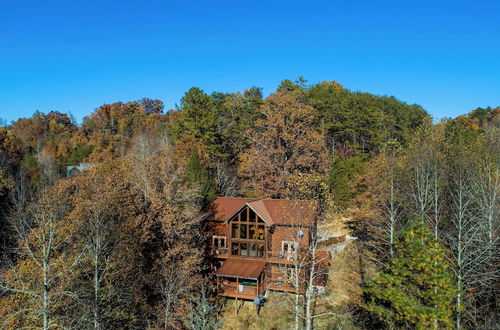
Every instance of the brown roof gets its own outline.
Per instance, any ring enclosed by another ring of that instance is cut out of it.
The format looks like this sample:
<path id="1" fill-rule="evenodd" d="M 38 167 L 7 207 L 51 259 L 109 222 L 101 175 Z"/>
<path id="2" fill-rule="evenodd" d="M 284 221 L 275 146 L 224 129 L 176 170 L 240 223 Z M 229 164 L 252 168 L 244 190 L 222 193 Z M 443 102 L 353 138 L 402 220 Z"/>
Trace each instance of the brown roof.
<path id="1" fill-rule="evenodd" d="M 214 214 L 209 218 L 212 220 L 218 220 L 225 221 L 237 211 L 244 205 L 248 202 L 254 201 L 258 199 L 254 198 L 238 198 L 218 197 L 212 204 Z"/>
<path id="2" fill-rule="evenodd" d="M 247 279 L 257 279 L 264 269 L 266 261 L 253 260 L 249 260 L 233 258 L 227 260 L 217 272 L 217 276 L 232 277 L 242 278 Z"/>
<path id="3" fill-rule="evenodd" d="M 269 224 L 313 225 L 317 202 L 309 200 L 295 200 L 275 199 L 265 198 L 267 199 L 231 198 L 222 197 L 216 199 L 213 203 L 214 215 L 209 219 L 216 220 L 229 221 L 231 217 L 239 211 L 246 205 L 253 209 L 263 220 Z"/>
<path id="4" fill-rule="evenodd" d="M 256 200 L 258 201 L 253 201 L 249 203 L 247 203 L 250 208 L 256 213 L 265 221 L 270 224 L 274 224 L 273 219 L 268 210 L 265 206 L 262 200 Z"/>
<path id="5" fill-rule="evenodd" d="M 274 223 L 279 224 L 304 225 L 314 225 L 314 218 L 316 210 L 316 202 L 309 200 L 295 200 L 273 199 L 263 199 L 262 201 L 269 213 Z"/>

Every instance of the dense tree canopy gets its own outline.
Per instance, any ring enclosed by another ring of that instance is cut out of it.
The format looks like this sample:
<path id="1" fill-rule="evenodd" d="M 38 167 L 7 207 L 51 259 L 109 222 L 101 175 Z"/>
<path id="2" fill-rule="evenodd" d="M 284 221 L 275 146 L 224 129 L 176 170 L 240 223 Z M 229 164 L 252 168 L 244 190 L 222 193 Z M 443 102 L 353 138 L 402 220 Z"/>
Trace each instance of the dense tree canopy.
<path id="1" fill-rule="evenodd" d="M 403 144 L 407 142 L 413 130 L 431 118 L 419 105 L 408 105 L 399 101 L 393 97 L 379 97 L 368 93 L 352 92 L 345 89 L 337 81 L 319 83 L 305 92 L 309 102 L 317 111 L 318 124 L 325 132 L 331 153 L 351 153 L 355 152 L 374 153 L 378 151 L 383 143 L 391 140 L 395 140 Z"/>
<path id="2" fill-rule="evenodd" d="M 217 196 L 269 197 L 315 199 L 321 194 L 329 219 L 344 218 L 356 240 L 368 299 L 356 310 L 383 319 L 381 324 L 412 327 L 449 327 L 451 318 L 455 327 L 488 328 L 497 323 L 497 305 L 498 261 L 500 137 L 499 108 L 479 108 L 466 115 L 432 125 L 430 116 L 419 105 L 409 105 L 391 97 L 351 91 L 334 81 L 308 85 L 304 78 L 282 81 L 275 92 L 265 97 L 261 88 L 252 87 L 242 92 L 208 94 L 196 86 L 188 90 L 174 110 L 165 111 L 163 101 L 149 98 L 101 105 L 78 124 L 71 115 L 56 111 L 41 113 L 0 126 L 0 243 L 3 257 L 0 264 L 0 328 L 38 327 L 81 328 L 197 328 L 201 324 L 220 325 L 211 291 L 211 270 L 206 267 L 203 241 L 207 239 L 201 221 L 209 203 Z M 91 165 L 75 177 L 67 178 L 66 165 Z M 364 324 L 357 318 L 352 324 Z"/>
<path id="3" fill-rule="evenodd" d="M 284 197 L 290 179 L 301 173 L 309 174 L 324 173 L 326 169 L 326 155 L 324 147 L 324 139 L 320 132 L 313 127 L 314 117 L 314 109 L 310 106 L 301 102 L 301 95 L 299 91 L 279 91 L 267 98 L 265 102 L 257 109 L 263 118 L 257 121 L 251 135 L 251 141 L 250 148 L 244 151 L 240 156 L 241 161 L 240 174 L 251 185 L 248 189 L 260 196 Z"/>

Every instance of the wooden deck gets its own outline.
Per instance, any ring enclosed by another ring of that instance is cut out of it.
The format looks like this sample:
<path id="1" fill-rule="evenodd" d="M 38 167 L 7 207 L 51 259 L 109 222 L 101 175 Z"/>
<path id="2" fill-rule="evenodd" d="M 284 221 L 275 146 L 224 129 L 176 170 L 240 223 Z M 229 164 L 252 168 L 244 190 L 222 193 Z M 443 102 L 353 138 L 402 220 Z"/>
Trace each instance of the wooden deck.
<path id="1" fill-rule="evenodd" d="M 225 285 L 219 289 L 219 295 L 225 297 L 231 298 L 235 298 L 247 300 L 251 300 L 255 299 L 258 295 L 258 288 L 253 286 L 243 286 L 243 291 L 238 291 L 238 285 L 228 284 L 230 285 Z M 295 287 L 289 284 L 283 283 L 271 282 L 266 285 L 265 289 L 282 292 L 295 293 L 296 291 Z M 300 294 L 304 293 L 300 290 L 298 290 Z"/>
<path id="2" fill-rule="evenodd" d="M 291 293 L 295 293 L 296 291 L 295 287 L 294 287 L 290 285 L 280 285 L 275 283 L 273 284 L 271 284 L 271 283 L 267 285 L 267 289 L 275 291 L 287 292 Z M 300 290 L 299 293 L 301 293 Z"/>
<path id="3" fill-rule="evenodd" d="M 239 286 L 235 284 L 227 284 L 221 286 L 219 290 L 219 295 L 221 296 L 240 299 L 251 300 L 255 299 L 258 295 L 258 288 L 255 286 L 250 286 L 242 285 L 243 291 L 239 290 Z"/>
<path id="4" fill-rule="evenodd" d="M 266 251 L 267 258 L 239 257 L 231 257 L 227 248 L 217 248 L 212 250 L 213 256 L 225 260 L 222 265 L 217 271 L 217 280 L 218 294 L 223 297 L 234 298 L 246 300 L 252 300 L 264 293 L 267 289 L 282 292 L 295 293 L 296 289 L 291 282 L 284 279 L 283 267 L 293 267 L 295 255 L 289 253 Z M 268 274 L 273 271 L 269 268 L 266 272 L 265 267 L 273 267 L 282 270 L 277 273 Z M 247 281 L 255 281 L 255 285 L 248 285 Z"/>
<path id="5" fill-rule="evenodd" d="M 280 264 L 290 265 L 294 264 L 294 255 L 291 253 L 277 252 L 271 251 L 267 251 L 267 256 L 266 260 L 269 262 Z"/>

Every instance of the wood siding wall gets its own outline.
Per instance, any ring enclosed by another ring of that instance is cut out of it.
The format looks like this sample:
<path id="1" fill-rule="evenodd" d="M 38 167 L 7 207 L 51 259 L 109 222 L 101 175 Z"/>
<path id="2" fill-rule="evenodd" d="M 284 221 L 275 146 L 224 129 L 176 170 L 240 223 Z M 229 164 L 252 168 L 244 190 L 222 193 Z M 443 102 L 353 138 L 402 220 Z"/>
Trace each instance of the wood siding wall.
<path id="1" fill-rule="evenodd" d="M 299 249 L 307 247 L 309 243 L 309 228 L 304 227 L 300 227 L 276 226 L 272 235 L 272 240 L 271 251 L 278 252 L 282 250 L 282 241 L 290 241 L 297 242 L 297 234 L 300 229 L 305 233 L 299 244 Z"/>

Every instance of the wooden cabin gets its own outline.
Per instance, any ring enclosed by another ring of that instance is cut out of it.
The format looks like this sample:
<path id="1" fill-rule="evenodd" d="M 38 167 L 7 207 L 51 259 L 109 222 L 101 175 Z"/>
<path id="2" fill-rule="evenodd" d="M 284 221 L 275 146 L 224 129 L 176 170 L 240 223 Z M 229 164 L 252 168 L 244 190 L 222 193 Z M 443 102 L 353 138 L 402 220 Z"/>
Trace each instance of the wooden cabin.
<path id="1" fill-rule="evenodd" d="M 80 163 L 79 165 L 75 165 L 67 166 L 66 169 L 67 177 L 69 178 L 74 177 L 78 175 L 83 171 L 91 167 L 93 165 L 89 163 Z"/>
<path id="2" fill-rule="evenodd" d="M 243 299 L 253 299 L 269 290 L 292 292 L 303 291 L 302 287 L 296 288 L 294 274 L 299 254 L 309 246 L 312 231 L 316 224 L 316 203 L 312 201 L 300 201 L 276 199 L 226 198 L 217 198 L 212 205 L 212 211 L 205 221 L 208 230 L 211 235 L 209 246 L 209 252 L 213 259 L 213 267 L 216 273 L 219 295 L 227 297 Z"/>

